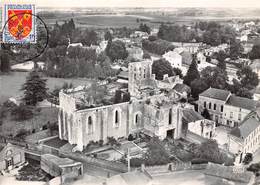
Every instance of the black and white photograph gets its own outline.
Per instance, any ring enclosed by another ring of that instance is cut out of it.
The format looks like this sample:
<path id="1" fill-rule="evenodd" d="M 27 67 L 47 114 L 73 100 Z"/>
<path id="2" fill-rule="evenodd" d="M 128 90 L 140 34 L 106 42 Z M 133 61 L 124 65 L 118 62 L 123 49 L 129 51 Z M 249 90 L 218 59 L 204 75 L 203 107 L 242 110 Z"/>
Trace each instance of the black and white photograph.
<path id="1" fill-rule="evenodd" d="M 0 185 L 260 185 L 260 0 L 60 0 L 0 0 Z"/>

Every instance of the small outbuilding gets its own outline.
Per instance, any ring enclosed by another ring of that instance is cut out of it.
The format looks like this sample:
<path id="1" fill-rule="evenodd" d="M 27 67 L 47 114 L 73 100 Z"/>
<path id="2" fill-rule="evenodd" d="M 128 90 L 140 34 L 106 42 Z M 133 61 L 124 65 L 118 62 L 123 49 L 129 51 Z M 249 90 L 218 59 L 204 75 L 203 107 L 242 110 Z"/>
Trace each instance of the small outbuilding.
<path id="1" fill-rule="evenodd" d="M 25 157 L 24 152 L 21 148 L 16 146 L 9 143 L 8 144 L 4 146 L 0 146 L 0 170 L 10 170 L 24 163 L 25 161 Z"/>
<path id="2" fill-rule="evenodd" d="M 41 169 L 52 176 L 57 177 L 61 177 L 61 180 L 62 184 L 74 181 L 76 179 L 80 178 L 83 174 L 83 166 L 81 162 L 78 162 L 68 158 L 61 158 L 57 156 L 50 154 L 45 154 L 41 156 Z"/>

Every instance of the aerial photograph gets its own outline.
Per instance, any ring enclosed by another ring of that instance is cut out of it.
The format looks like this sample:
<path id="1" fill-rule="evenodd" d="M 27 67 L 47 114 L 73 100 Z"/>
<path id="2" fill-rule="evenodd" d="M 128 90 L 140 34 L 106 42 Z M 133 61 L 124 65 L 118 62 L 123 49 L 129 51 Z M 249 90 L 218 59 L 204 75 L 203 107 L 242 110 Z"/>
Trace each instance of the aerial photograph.
<path id="1" fill-rule="evenodd" d="M 0 0 L 0 185 L 260 185 L 260 0 L 80 0 Z"/>

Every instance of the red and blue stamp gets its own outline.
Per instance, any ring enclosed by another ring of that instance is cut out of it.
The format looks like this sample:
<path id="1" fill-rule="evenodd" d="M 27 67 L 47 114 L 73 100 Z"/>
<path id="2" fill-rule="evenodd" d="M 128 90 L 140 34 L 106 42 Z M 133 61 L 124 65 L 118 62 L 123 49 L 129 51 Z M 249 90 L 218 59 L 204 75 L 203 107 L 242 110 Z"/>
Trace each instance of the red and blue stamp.
<path id="1" fill-rule="evenodd" d="M 13 43 L 17 44 L 30 43 L 36 43 L 37 39 L 37 32 L 35 16 L 35 5 L 31 4 L 5 4 L 3 8 L 3 14 L 2 21 L 3 25 L 2 38 L 2 42 L 5 43 Z"/>

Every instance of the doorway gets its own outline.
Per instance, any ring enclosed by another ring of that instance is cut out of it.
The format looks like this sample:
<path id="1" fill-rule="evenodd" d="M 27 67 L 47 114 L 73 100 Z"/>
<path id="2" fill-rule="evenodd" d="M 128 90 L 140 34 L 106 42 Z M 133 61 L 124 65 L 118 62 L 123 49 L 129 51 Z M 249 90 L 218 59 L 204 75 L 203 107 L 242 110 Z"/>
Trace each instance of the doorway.
<path id="1" fill-rule="evenodd" d="M 175 129 L 169 129 L 171 130 L 167 130 L 167 138 L 174 139 L 175 131 Z"/>

